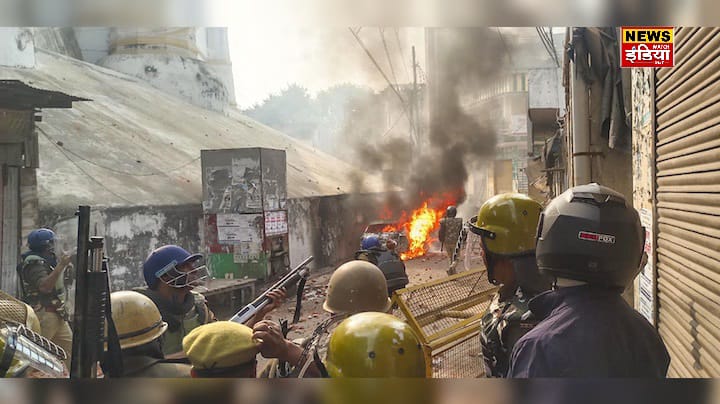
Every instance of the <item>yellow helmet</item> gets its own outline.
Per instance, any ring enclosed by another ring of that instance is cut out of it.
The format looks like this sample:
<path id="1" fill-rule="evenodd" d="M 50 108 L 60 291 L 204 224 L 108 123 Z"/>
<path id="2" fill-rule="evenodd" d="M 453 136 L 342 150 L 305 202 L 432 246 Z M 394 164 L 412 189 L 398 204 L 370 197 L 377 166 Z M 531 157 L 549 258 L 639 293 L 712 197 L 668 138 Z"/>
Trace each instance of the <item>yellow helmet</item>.
<path id="1" fill-rule="evenodd" d="M 148 343 L 158 338 L 166 331 L 168 324 L 163 321 L 161 314 L 153 301 L 149 298 L 137 292 L 131 291 L 118 291 L 111 294 L 111 299 L 112 317 L 115 323 L 120 343 L 121 348 L 124 349 L 135 347 Z"/>
<path id="2" fill-rule="evenodd" d="M 0 321 L 8 321 L 24 325 L 36 333 L 41 333 L 40 324 L 39 320 L 35 312 L 30 306 L 8 294 L 0 290 Z"/>
<path id="3" fill-rule="evenodd" d="M 389 377 L 426 377 L 426 366 L 424 352 L 419 340 L 408 324 L 389 314 L 373 312 L 366 312 L 353 315 L 338 325 L 331 335 L 328 346 L 326 367 L 331 377 L 362 377 L 366 378 Z"/>
<path id="4" fill-rule="evenodd" d="M 515 256 L 527 254 L 535 250 L 538 223 L 542 209 L 542 205 L 524 194 L 514 193 L 507 193 L 495 196 L 484 203 L 479 210 L 478 215 L 470 220 L 469 225 L 470 231 L 482 237 L 484 248 L 490 253 L 505 256 Z"/>
<path id="5" fill-rule="evenodd" d="M 391 302 L 388 297 L 387 282 L 383 273 L 377 266 L 369 262 L 361 260 L 352 260 L 338 267 L 330 277 L 327 294 L 323 307 L 326 311 L 336 314 L 350 314 L 370 311 L 387 312 L 391 306 Z"/>

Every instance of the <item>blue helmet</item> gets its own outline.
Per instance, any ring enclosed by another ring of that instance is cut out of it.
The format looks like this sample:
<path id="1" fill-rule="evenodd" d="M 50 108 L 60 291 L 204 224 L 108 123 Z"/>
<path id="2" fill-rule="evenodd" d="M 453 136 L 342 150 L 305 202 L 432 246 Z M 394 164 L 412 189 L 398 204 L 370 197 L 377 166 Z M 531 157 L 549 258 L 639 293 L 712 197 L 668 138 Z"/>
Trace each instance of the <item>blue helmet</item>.
<path id="1" fill-rule="evenodd" d="M 366 250 L 368 250 L 374 248 L 379 248 L 381 247 L 381 243 L 379 237 L 374 235 L 372 235 L 362 239 L 361 245 L 361 249 Z"/>
<path id="2" fill-rule="evenodd" d="M 31 231 L 28 236 L 28 245 L 30 249 L 35 252 L 42 252 L 45 247 L 54 245 L 55 234 L 51 229 L 42 228 Z"/>
<path id="3" fill-rule="evenodd" d="M 200 253 L 192 254 L 181 247 L 174 245 L 166 245 L 156 249 L 148 256 L 143 265 L 143 274 L 148 288 L 152 289 L 156 289 L 158 282 L 163 275 L 168 275 L 171 279 L 165 283 L 173 287 L 182 287 L 187 286 L 198 280 L 197 276 L 188 277 L 188 274 L 197 272 L 205 269 L 205 265 L 195 268 L 190 272 L 180 271 L 177 267 L 184 264 L 194 262 L 199 260 L 203 257 Z M 205 275 L 200 277 L 203 279 L 207 277 L 206 271 Z"/>

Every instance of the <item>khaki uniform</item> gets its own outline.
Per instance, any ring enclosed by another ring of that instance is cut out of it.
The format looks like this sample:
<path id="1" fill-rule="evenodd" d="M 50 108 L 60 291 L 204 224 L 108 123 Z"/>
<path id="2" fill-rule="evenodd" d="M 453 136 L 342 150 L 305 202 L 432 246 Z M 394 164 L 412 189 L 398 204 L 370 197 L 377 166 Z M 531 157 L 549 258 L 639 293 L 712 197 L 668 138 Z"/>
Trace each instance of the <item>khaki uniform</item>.
<path id="1" fill-rule="evenodd" d="M 170 363 L 166 361 L 145 356 L 128 356 L 123 358 L 123 377 L 154 378 L 187 378 L 191 377 L 191 366 L 187 364 L 177 363 Z"/>
<path id="2" fill-rule="evenodd" d="M 68 355 L 66 364 L 70 365 L 70 354 L 72 350 L 72 331 L 69 324 L 65 305 L 66 299 L 66 292 L 63 277 L 59 277 L 53 291 L 49 293 L 42 293 L 39 289 L 40 281 L 53 271 L 53 267 L 42 257 L 30 254 L 25 258 L 21 272 L 21 279 L 23 286 L 25 302 L 34 309 L 40 322 L 42 335 L 64 349 Z"/>

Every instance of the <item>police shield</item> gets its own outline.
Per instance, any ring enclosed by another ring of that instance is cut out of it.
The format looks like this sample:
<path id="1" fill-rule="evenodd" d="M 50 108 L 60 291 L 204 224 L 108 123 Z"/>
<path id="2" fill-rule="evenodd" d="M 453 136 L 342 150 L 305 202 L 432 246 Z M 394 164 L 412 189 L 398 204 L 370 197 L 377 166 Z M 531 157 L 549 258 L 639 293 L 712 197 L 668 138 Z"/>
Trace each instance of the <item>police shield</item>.
<path id="1" fill-rule="evenodd" d="M 481 236 L 471 231 L 467 231 L 467 237 L 465 246 L 464 261 L 465 268 L 470 271 L 473 270 L 485 268 L 485 263 L 484 250 L 482 246 L 482 240 Z"/>

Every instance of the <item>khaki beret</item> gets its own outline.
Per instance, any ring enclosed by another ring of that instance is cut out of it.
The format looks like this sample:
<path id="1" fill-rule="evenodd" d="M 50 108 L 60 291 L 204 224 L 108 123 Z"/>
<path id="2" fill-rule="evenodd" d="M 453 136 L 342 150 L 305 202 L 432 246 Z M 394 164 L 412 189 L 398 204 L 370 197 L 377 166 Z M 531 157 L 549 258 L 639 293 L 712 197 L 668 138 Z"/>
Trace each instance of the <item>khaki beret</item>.
<path id="1" fill-rule="evenodd" d="M 258 343 L 252 339 L 252 329 L 244 325 L 228 321 L 218 321 L 197 327 L 183 338 L 183 349 L 194 368 L 201 370 L 205 369 L 228 368 L 237 366 L 252 362 L 259 350 Z"/>

